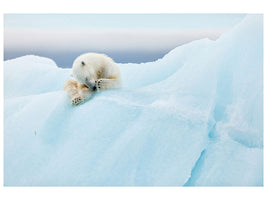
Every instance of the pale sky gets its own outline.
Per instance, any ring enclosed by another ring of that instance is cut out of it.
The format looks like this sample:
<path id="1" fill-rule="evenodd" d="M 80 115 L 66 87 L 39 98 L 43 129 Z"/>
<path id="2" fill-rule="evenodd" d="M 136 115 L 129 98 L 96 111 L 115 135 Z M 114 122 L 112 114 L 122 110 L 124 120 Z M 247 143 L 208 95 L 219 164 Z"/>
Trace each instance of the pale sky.
<path id="1" fill-rule="evenodd" d="M 153 61 L 163 56 L 169 51 L 176 47 L 194 40 L 205 38 L 215 40 L 224 32 L 230 29 L 240 22 L 245 16 L 245 14 L 4 14 L 4 46 L 5 60 L 16 57 L 28 54 L 32 54 L 51 57 L 60 65 L 70 67 L 74 58 L 82 53 L 91 51 L 105 53 L 113 57 L 116 62 L 144 62 Z M 63 57 L 68 54 L 67 58 Z"/>
<path id="2" fill-rule="evenodd" d="M 133 28 L 150 29 L 221 29 L 227 29 L 232 27 L 244 18 L 245 14 L 4 14 L 4 24 L 5 28 L 25 28 L 48 29 L 77 29 L 100 28 L 124 28 L 129 29 Z"/>

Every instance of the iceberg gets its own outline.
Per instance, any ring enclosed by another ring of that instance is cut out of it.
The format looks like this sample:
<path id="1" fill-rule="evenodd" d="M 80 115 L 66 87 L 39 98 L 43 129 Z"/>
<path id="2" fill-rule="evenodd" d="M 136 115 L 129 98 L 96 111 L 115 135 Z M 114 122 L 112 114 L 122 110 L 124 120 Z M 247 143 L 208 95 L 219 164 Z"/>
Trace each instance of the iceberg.
<path id="1" fill-rule="evenodd" d="M 162 58 L 154 62 L 135 64 L 118 64 L 122 75 L 123 85 L 121 89 L 98 92 L 91 100 L 77 107 L 71 107 L 67 94 L 63 90 L 63 83 L 70 78 L 71 70 L 57 67 L 56 63 L 50 59 L 31 55 L 21 57 L 4 62 L 4 186 L 11 186 L 263 186 L 263 15 L 247 15 L 242 22 L 215 41 L 207 39 L 198 40 L 174 49 Z"/>

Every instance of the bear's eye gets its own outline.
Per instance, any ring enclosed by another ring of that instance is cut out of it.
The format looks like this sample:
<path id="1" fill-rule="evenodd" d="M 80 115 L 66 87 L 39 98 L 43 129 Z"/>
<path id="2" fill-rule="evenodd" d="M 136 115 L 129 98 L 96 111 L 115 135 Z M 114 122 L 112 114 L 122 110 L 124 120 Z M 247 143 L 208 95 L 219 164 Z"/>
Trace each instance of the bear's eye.
<path id="1" fill-rule="evenodd" d="M 85 64 L 84 61 L 81 61 L 82 66 L 86 65 Z"/>

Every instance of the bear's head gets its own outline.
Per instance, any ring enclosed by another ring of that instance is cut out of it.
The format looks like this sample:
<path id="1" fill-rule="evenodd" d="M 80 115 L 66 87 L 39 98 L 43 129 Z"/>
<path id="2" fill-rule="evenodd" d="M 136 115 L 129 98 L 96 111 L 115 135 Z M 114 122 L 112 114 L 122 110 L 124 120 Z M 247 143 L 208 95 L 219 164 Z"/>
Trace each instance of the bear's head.
<path id="1" fill-rule="evenodd" d="M 73 63 L 72 70 L 73 77 L 80 83 L 88 86 L 89 87 L 94 91 L 96 88 L 95 82 L 97 77 L 96 76 L 95 70 L 93 65 L 92 64 L 85 55 L 80 55 L 82 56 L 77 57 Z"/>

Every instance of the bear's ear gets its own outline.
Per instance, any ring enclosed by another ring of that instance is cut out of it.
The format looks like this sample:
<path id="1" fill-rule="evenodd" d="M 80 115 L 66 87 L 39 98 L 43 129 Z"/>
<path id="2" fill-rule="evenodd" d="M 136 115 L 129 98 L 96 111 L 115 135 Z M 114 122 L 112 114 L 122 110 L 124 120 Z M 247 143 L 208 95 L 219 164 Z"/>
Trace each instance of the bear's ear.
<path id="1" fill-rule="evenodd" d="M 81 61 L 81 65 L 84 66 L 85 65 L 84 61 Z"/>

